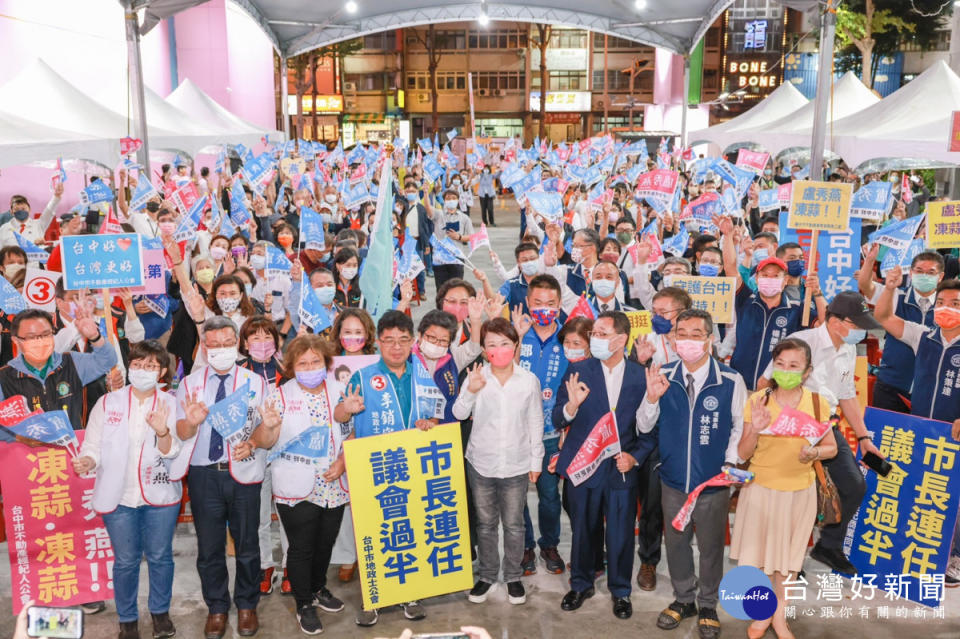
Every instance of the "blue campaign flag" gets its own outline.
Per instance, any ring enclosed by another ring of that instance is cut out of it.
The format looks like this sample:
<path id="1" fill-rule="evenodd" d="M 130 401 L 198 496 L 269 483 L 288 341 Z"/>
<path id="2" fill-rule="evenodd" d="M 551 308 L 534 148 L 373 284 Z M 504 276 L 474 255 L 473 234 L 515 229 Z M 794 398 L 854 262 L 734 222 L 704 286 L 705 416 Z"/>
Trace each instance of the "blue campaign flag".
<path id="1" fill-rule="evenodd" d="M 733 185 L 736 185 L 736 175 L 733 170 L 734 165 L 723 159 L 714 158 L 711 163 L 711 169 L 722 179 Z"/>
<path id="2" fill-rule="evenodd" d="M 712 165 L 712 160 L 709 158 L 703 158 L 696 160 L 692 169 L 693 177 L 693 182 L 698 184 L 704 181 L 707 173 L 710 169 Z"/>
<path id="3" fill-rule="evenodd" d="M 451 128 L 446 134 L 448 141 L 451 141 L 456 138 L 459 134 L 459 132 L 457 128 Z"/>
<path id="4" fill-rule="evenodd" d="M 208 195 L 205 195 L 196 201 L 178 225 L 174 232 L 174 238 L 177 242 L 188 241 L 196 237 L 199 226 L 202 219 L 203 210 L 206 206 Z"/>
<path id="5" fill-rule="evenodd" d="M 772 189 L 763 190 L 759 191 L 758 204 L 759 211 L 762 213 L 774 210 L 778 210 L 780 208 L 779 195 L 779 191 L 776 187 Z"/>
<path id="6" fill-rule="evenodd" d="M 271 244 L 266 244 L 266 273 L 268 277 L 290 272 L 293 265 L 282 250 Z"/>
<path id="7" fill-rule="evenodd" d="M 561 195 L 555 192 L 528 191 L 525 195 L 530 206 L 538 213 L 551 222 L 555 222 L 563 216 L 563 203 Z"/>
<path id="8" fill-rule="evenodd" d="M 823 294 L 828 304 L 839 292 L 851 290 L 856 291 L 859 287 L 853 274 L 860 268 L 860 253 L 861 219 L 852 217 L 849 221 L 850 232 L 820 232 L 817 250 L 817 269 Z M 805 256 L 808 252 L 811 234 L 808 230 L 801 236 L 796 229 L 787 229 L 789 212 L 784 211 L 779 214 L 780 245 L 786 242 L 796 242 L 803 247 Z"/>
<path id="9" fill-rule="evenodd" d="M 170 303 L 169 298 L 165 295 L 144 295 L 141 299 L 149 308 L 155 314 L 162 317 L 166 316 L 169 310 Z"/>
<path id="10" fill-rule="evenodd" d="M 913 258 L 925 250 L 925 241 L 922 239 L 914 239 L 906 248 L 898 249 L 891 249 L 887 250 L 881 261 L 879 269 L 881 277 L 885 277 L 887 271 L 898 265 L 906 270 L 911 266 Z"/>
<path id="11" fill-rule="evenodd" d="M 875 180 L 862 186 L 852 196 L 850 215 L 871 220 L 877 222 L 881 221 L 892 203 L 892 183 L 886 180 L 882 181 Z"/>
<path id="12" fill-rule="evenodd" d="M 586 168 L 584 167 L 573 164 L 568 164 L 566 168 L 566 179 L 570 182 L 585 182 Z"/>
<path id="13" fill-rule="evenodd" d="M 34 261 L 46 264 L 49 258 L 49 254 L 44 250 L 36 245 L 31 241 L 14 230 L 15 238 L 20 248 L 26 253 L 28 261 Z"/>
<path id="14" fill-rule="evenodd" d="M 914 239 L 921 224 L 925 218 L 926 213 L 920 215 L 893 222 L 871 233 L 867 238 L 871 243 L 875 243 L 895 249 L 902 249 L 908 246 Z"/>
<path id="15" fill-rule="evenodd" d="M 65 291 L 92 288 L 118 288 L 143 286 L 143 276 L 141 236 L 137 233 L 61 236 L 61 255 L 63 263 L 63 278 Z"/>
<path id="16" fill-rule="evenodd" d="M 379 180 L 381 187 L 377 200 L 374 227 L 371 232 L 371 242 L 367 257 L 364 261 L 364 268 L 360 275 L 360 287 L 367 309 L 377 322 L 386 311 L 393 309 L 393 218 L 392 214 L 393 198 L 392 158 L 388 156 L 383 163 Z"/>
<path id="17" fill-rule="evenodd" d="M 461 249 L 448 237 L 438 240 L 435 235 L 431 235 L 429 240 L 433 251 L 433 261 L 434 265 L 456 264 L 462 264 L 467 260 Z"/>
<path id="18" fill-rule="evenodd" d="M 267 456 L 267 464 L 281 457 L 293 461 L 302 461 L 306 463 L 311 463 L 315 460 L 326 460 L 329 454 L 330 430 L 329 426 L 312 426 L 303 431 L 297 436 L 287 441 L 283 446 L 274 448 Z"/>
<path id="19" fill-rule="evenodd" d="M 114 198 L 114 193 L 106 184 L 103 180 L 97 180 L 81 191 L 79 195 L 80 202 L 85 205 L 95 204 L 101 202 L 111 202 Z"/>
<path id="20" fill-rule="evenodd" d="M 738 200 L 743 198 L 747 193 L 749 187 L 756 177 L 755 172 L 731 164 L 729 167 L 734 178 L 731 184 L 735 187 Z"/>
<path id="21" fill-rule="evenodd" d="M 662 250 L 666 253 L 670 253 L 676 256 L 682 256 L 687 250 L 689 242 L 689 233 L 685 224 L 680 224 L 678 232 L 673 236 L 662 241 Z"/>
<path id="22" fill-rule="evenodd" d="M 732 187 L 728 187 L 723 190 L 722 201 L 724 213 L 731 215 L 738 215 L 738 210 L 740 207 L 740 203 L 737 197 L 736 189 Z"/>
<path id="23" fill-rule="evenodd" d="M 423 158 L 423 173 L 429 183 L 435 183 L 444 174 L 444 170 L 434 158 L 428 156 Z"/>
<path id="24" fill-rule="evenodd" d="M 59 446 L 78 445 L 78 441 L 66 411 L 61 410 L 45 412 L 27 417 L 18 423 L 9 427 L 13 433 L 52 445 Z"/>
<path id="25" fill-rule="evenodd" d="M 248 381 L 235 391 L 209 408 L 206 420 L 221 436 L 229 446 L 235 446 L 247 438 L 245 429 L 248 419 L 248 407 L 254 395 L 250 390 L 250 383 Z"/>
<path id="26" fill-rule="evenodd" d="M 598 166 L 594 165 L 586 169 L 583 174 L 583 183 L 588 186 L 600 181 L 603 177 Z"/>
<path id="27" fill-rule="evenodd" d="M 804 180 L 809 178 L 810 174 L 810 165 L 808 164 L 800 170 L 797 175 L 797 179 Z"/>
<path id="28" fill-rule="evenodd" d="M 635 165 L 629 168 L 625 173 L 626 179 L 632 184 L 636 184 L 637 181 L 640 175 L 644 170 L 645 167 L 639 164 L 635 164 Z"/>
<path id="29" fill-rule="evenodd" d="M 323 250 L 325 243 L 323 224 L 322 218 L 319 213 L 306 206 L 301 206 L 300 217 L 300 243 L 303 248 L 315 250 Z"/>
<path id="30" fill-rule="evenodd" d="M 356 209 L 366 202 L 370 201 L 371 197 L 363 182 L 360 182 L 355 185 L 347 188 L 343 195 L 343 199 L 344 207 L 348 209 Z M 344 184 L 347 184 L 345 179 Z"/>
<path id="31" fill-rule="evenodd" d="M 262 153 L 244 164 L 243 172 L 245 179 L 249 182 L 251 187 L 262 179 L 265 174 L 273 168 L 275 162 L 271 153 Z"/>
<path id="32" fill-rule="evenodd" d="M 501 184 L 506 188 L 512 188 L 518 182 L 525 178 L 527 174 L 519 163 L 515 163 L 506 168 L 501 175 Z"/>
<path id="33" fill-rule="evenodd" d="M 237 226 L 243 226 L 247 224 L 251 218 L 251 214 L 247 208 L 244 196 L 244 190 L 241 188 L 233 188 L 231 192 L 230 205 L 230 217 Z"/>
<path id="34" fill-rule="evenodd" d="M 713 216 L 721 214 L 723 205 L 723 198 L 714 192 L 710 192 L 701 196 L 689 204 L 690 209 L 694 217 L 701 220 L 711 221 Z"/>
<path id="35" fill-rule="evenodd" d="M 350 165 L 363 162 L 365 158 L 365 150 L 361 144 L 358 144 L 347 154 L 346 158 L 347 164 Z"/>
<path id="36" fill-rule="evenodd" d="M 950 437 L 951 423 L 867 407 L 864 416 L 864 422 L 874 444 L 892 467 L 886 478 L 874 472 L 865 472 L 866 489 L 852 535 L 847 534 L 844 551 L 866 584 L 870 575 L 875 575 L 876 586 L 896 592 L 896 597 L 936 608 L 943 603 L 944 589 L 943 576 L 950 558 L 951 541 L 958 514 L 957 504 L 960 493 L 960 445 Z"/>
<path id="37" fill-rule="evenodd" d="M 9 315 L 15 315 L 20 312 L 27 309 L 26 301 L 22 296 L 5 277 L 0 277 L 0 310 Z"/>
<path id="38" fill-rule="evenodd" d="M 137 181 L 137 185 L 131 196 L 130 208 L 134 210 L 142 210 L 150 199 L 158 195 L 157 191 L 151 182 L 145 176 Z"/>
<path id="39" fill-rule="evenodd" d="M 613 154 L 609 154 L 595 166 L 602 172 L 609 173 L 613 171 L 615 159 Z"/>
<path id="40" fill-rule="evenodd" d="M 424 154 L 430 153 L 433 149 L 432 143 L 429 137 L 417 140 L 417 144 L 420 148 Z"/>
<path id="41" fill-rule="evenodd" d="M 310 286 L 308 277 L 301 278 L 300 299 L 300 303 L 298 311 L 298 315 L 301 322 L 312 329 L 314 333 L 318 334 L 330 327 L 332 324 L 332 318 L 330 313 L 324 308 L 312 287 Z"/>

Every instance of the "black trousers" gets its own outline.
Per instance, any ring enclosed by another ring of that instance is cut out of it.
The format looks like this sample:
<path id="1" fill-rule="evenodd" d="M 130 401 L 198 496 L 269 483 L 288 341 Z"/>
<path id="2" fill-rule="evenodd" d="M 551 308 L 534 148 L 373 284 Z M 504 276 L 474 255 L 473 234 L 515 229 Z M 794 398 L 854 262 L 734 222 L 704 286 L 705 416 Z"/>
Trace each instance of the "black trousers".
<path id="1" fill-rule="evenodd" d="M 910 407 L 903 401 L 902 396 L 909 400 L 911 394 L 903 392 L 898 389 L 879 380 L 876 380 L 873 392 L 873 401 L 872 406 L 882 409 L 906 414 L 910 414 Z"/>
<path id="2" fill-rule="evenodd" d="M 440 265 L 434 264 L 433 267 L 436 289 L 439 290 L 443 283 L 451 279 L 458 278 L 463 278 L 464 272 L 464 266 L 459 264 L 448 264 Z"/>
<path id="3" fill-rule="evenodd" d="M 494 196 L 480 196 L 480 200 L 481 214 L 483 223 L 493 225 L 494 223 Z"/>
<path id="4" fill-rule="evenodd" d="M 641 504 L 638 520 L 638 534 L 637 538 L 638 558 L 642 564 L 650 564 L 655 566 L 660 562 L 664 522 L 661 501 L 661 484 L 658 466 L 660 462 L 659 448 L 655 447 L 639 469 L 639 482 L 638 493 Z"/>
<path id="5" fill-rule="evenodd" d="M 238 609 L 256 610 L 260 594 L 260 555 L 258 534 L 261 484 L 241 484 L 234 480 L 228 472 L 201 466 L 191 466 L 188 476 L 188 487 L 197 538 L 197 567 L 201 582 L 202 594 L 210 614 L 226 614 L 230 608 L 230 603 L 226 557 L 226 530 L 228 526 L 235 545 L 236 571 L 234 589 L 234 602 Z"/>
<path id="6" fill-rule="evenodd" d="M 298 609 L 311 604 L 314 594 L 326 585 L 326 574 L 329 566 L 332 550 L 342 522 L 345 506 L 325 508 L 306 501 L 302 501 L 293 506 L 277 503 L 277 510 L 289 542 L 287 557 L 287 573 Z"/>
<path id="7" fill-rule="evenodd" d="M 824 467 L 828 470 L 839 494 L 841 505 L 842 518 L 840 523 L 824 526 L 821 530 L 820 544 L 826 548 L 842 551 L 844 538 L 849 524 L 860 505 L 864 496 L 866 488 L 864 477 L 847 441 L 838 427 L 834 427 L 833 432 L 837 445 L 837 454 L 833 459 L 823 461 Z"/>

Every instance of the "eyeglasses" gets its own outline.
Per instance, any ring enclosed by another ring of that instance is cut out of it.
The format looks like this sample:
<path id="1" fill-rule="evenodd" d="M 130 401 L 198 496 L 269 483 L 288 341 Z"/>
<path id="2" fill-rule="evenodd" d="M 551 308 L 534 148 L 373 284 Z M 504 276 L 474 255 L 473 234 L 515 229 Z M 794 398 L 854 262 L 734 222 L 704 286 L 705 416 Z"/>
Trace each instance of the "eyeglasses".
<path id="1" fill-rule="evenodd" d="M 685 339 L 703 340 L 707 338 L 707 334 L 704 332 L 696 331 L 689 333 L 682 332 L 677 332 L 676 337 L 679 339 L 687 340 Z"/>
<path id="2" fill-rule="evenodd" d="M 131 362 L 129 366 L 129 370 L 143 370 L 153 372 L 159 372 L 162 367 L 157 364 L 149 364 L 137 362 Z"/>
<path id="3" fill-rule="evenodd" d="M 214 344 L 205 344 L 207 349 L 226 348 L 232 348 L 236 346 L 238 341 L 234 340 L 226 343 Z"/>
<path id="4" fill-rule="evenodd" d="M 445 298 L 443 302 L 444 306 L 448 304 L 454 306 L 466 306 L 470 303 L 468 299 L 456 300 Z"/>
<path id="5" fill-rule="evenodd" d="M 422 338 L 429 343 L 445 348 L 449 346 L 450 342 L 449 339 L 437 338 L 428 334 L 424 333 Z"/>
<path id="6" fill-rule="evenodd" d="M 27 343 L 32 342 L 37 342 L 55 337 L 52 331 L 42 333 L 33 335 L 19 336 L 15 336 L 20 340 Z"/>
<path id="7" fill-rule="evenodd" d="M 677 313 L 682 309 L 676 308 L 678 309 L 662 310 L 657 310 L 655 307 L 653 310 L 654 314 L 659 315 L 665 318 L 672 314 Z"/>
<path id="8" fill-rule="evenodd" d="M 385 347 L 395 348 L 399 346 L 402 347 L 406 347 L 410 345 L 412 341 L 412 337 L 406 336 L 405 337 L 395 338 L 380 338 L 379 340 L 381 344 Z"/>
<path id="9" fill-rule="evenodd" d="M 588 336 L 603 339 L 612 338 L 617 335 L 614 333 L 603 333 L 594 331 L 588 334 L 590 335 Z"/>

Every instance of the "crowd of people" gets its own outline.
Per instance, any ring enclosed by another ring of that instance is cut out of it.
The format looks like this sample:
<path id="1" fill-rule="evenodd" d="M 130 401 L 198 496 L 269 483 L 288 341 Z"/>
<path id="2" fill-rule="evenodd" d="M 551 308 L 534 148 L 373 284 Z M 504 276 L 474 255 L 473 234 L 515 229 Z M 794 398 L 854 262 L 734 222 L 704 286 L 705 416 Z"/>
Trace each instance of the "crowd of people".
<path id="1" fill-rule="evenodd" d="M 426 143 L 415 149 L 281 144 L 273 150 L 273 177 L 256 183 L 228 157 L 212 172 L 180 160 L 164 169 L 152 197 L 137 201 L 146 172 L 123 168 L 108 179 L 117 200 L 58 213 L 62 182 L 39 217 L 19 194 L 0 230 L 2 275 L 22 292 L 28 259 L 18 235 L 52 252 L 45 267 L 60 270 L 59 237 L 98 232 L 115 214 L 125 229 L 161 242 L 169 265 L 165 295 L 145 297 L 123 290 L 56 290 L 55 312 L 30 308 L 2 321 L 0 395 L 24 395 L 32 409 L 65 410 L 75 428 L 87 430 L 73 470 L 96 478 L 92 505 L 102 516 L 115 551 L 114 592 L 121 639 L 139 638 L 137 598 L 141 558 L 146 557 L 154 638 L 175 635 L 169 612 L 174 576 L 172 544 L 186 481 L 196 535 L 196 565 L 208 614 L 203 633 L 210 639 L 224 637 L 232 604 L 240 637 L 258 632 L 257 601 L 277 590 L 294 598 L 298 625 L 306 635 L 322 632 L 320 615 L 345 609 L 326 578 L 332 562 L 343 590 L 357 571 L 343 451 L 344 440 L 459 421 L 462 434 L 476 581 L 466 599 L 479 605 L 503 582 L 510 605 L 527 601 L 523 578 L 543 569 L 557 576 L 569 570 L 569 590 L 558 604 L 565 612 L 579 609 L 604 574 L 617 619 L 632 617 L 631 590 L 654 591 L 664 553 L 675 600 L 657 616 L 657 627 L 670 631 L 694 616 L 701 639 L 721 634 L 717 610 L 732 489 L 709 487 L 696 500 L 689 523 L 679 530 L 671 524 L 696 487 L 730 467 L 748 465 L 756 479 L 739 491 L 729 557 L 770 574 L 780 601 L 772 618 L 749 625 L 749 636 L 793 637 L 784 612 L 784 584 L 801 572 L 818 516 L 816 462 L 828 469 L 842 504 L 840 520 L 821 527 L 809 557 L 847 576 L 858 572 L 843 551 L 843 537 L 864 496 L 865 481 L 842 429 L 851 428 L 861 450 L 881 455 L 866 428 L 853 377 L 858 344 L 879 337 L 884 348 L 873 396 L 874 406 L 951 422 L 953 438 L 960 439 L 960 396 L 938 392 L 957 374 L 950 355 L 960 352 L 960 287 L 956 251 L 923 251 L 879 277 L 879 246 L 865 244 L 855 290 L 835 292 L 828 302 L 800 244 L 780 241 L 780 209 L 761 215 L 759 193 L 800 178 L 800 167 L 769 164 L 746 184 L 736 184 L 692 158 L 600 137 L 570 146 L 508 140 L 497 149 L 475 147 L 465 159 Z M 456 255 L 481 237 L 518 174 L 537 177 L 532 190 L 558 193 L 561 215 L 536 210 L 519 191 L 521 227 L 512 262 L 486 246 L 500 282 Z M 379 223 L 390 224 L 395 264 L 423 264 L 398 274 L 392 309 L 371 316 L 361 279 Z M 736 278 L 734 321 L 721 325 L 673 281 L 681 275 Z M 597 423 L 612 412 L 620 449 L 583 481 L 571 482 L 568 469 Z M 827 179 L 861 184 L 886 178 L 894 183 L 887 222 L 917 215 L 932 195 L 914 175 L 910 205 L 900 196 L 901 176 L 858 175 L 835 167 Z M 243 441 L 230 445 L 209 421 L 210 408 L 243 386 L 250 392 Z M 768 433 L 786 407 L 832 426 L 819 442 Z M 321 459 L 267 458 L 310 428 L 327 434 L 330 443 Z M 188 242 L 175 237 L 187 217 L 170 194 L 189 183 L 209 202 Z M 637 181 L 657 169 L 677 172 L 677 186 L 667 203 L 637 194 Z M 689 215 L 689 203 L 704 194 L 732 190 L 735 205 L 706 219 Z M 324 228 L 320 246 L 308 244 L 301 230 L 307 214 L 319 214 Z M 330 325 L 307 325 L 302 296 L 314 294 Z M 652 331 L 631 341 L 630 310 L 650 311 Z M 334 360 L 357 354 L 377 360 L 342 376 Z M 946 578 L 949 585 L 960 580 L 960 539 L 957 534 Z M 408 620 L 424 619 L 430 602 L 410 601 L 400 607 Z M 570 557 L 560 555 L 564 511 L 573 535 Z M 355 623 L 372 627 L 380 611 L 358 609 Z M 269 268 L 276 250 L 292 263 L 288 273 Z M 270 527 L 274 511 L 280 520 L 280 556 Z M 227 571 L 228 552 L 237 561 L 232 596 Z M 397 159 L 388 177 L 376 170 L 390 154 Z M 346 388 L 341 394 L 327 391 L 335 375 Z M 352 193 L 357 183 L 370 190 L 360 202 Z M 575 169 L 601 165 L 595 178 Z M 415 304 L 432 307 L 414 322 Z M 103 611 L 104 602 L 90 602 L 87 612 Z"/>

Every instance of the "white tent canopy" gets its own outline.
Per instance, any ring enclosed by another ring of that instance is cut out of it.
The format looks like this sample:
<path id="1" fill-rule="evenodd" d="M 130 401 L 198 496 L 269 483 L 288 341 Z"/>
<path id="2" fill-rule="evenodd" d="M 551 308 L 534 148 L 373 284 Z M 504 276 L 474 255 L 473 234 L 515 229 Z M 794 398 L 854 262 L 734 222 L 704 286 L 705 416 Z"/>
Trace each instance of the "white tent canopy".
<path id="1" fill-rule="evenodd" d="M 198 125 L 210 131 L 229 132 L 228 141 L 233 144 L 242 143 L 249 146 L 257 143 L 263 135 L 277 136 L 279 132 L 262 129 L 240 118 L 222 106 L 193 83 L 190 79 L 185 79 L 166 99 L 166 103 L 184 113 Z M 147 104 L 149 110 L 149 98 Z"/>
<path id="2" fill-rule="evenodd" d="M 786 116 L 811 103 L 789 82 L 781 85 L 763 100 L 746 112 L 728 121 L 703 129 L 691 132 L 689 138 L 692 144 L 711 142 L 725 149 L 729 144 L 746 140 L 739 132 L 764 127 Z"/>
<path id="3" fill-rule="evenodd" d="M 61 156 L 80 158 L 91 152 L 100 155 L 109 154 L 109 149 L 103 140 L 82 136 L 72 132 L 56 129 L 25 120 L 17 116 L 0 112 L 0 168 L 28 164 L 36 161 L 47 160 Z"/>

